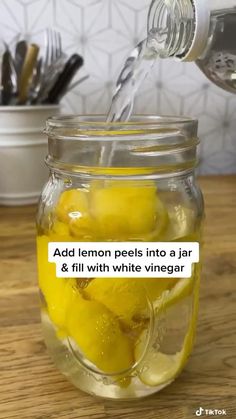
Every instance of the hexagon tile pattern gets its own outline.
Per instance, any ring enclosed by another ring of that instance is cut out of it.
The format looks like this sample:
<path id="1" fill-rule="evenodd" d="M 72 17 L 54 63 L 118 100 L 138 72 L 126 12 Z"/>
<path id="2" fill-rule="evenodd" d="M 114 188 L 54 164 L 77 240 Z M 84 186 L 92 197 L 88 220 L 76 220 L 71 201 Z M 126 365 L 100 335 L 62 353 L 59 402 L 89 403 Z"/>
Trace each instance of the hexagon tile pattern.
<path id="1" fill-rule="evenodd" d="M 23 33 L 28 39 L 39 40 L 43 38 L 43 32 L 46 27 L 52 26 L 58 29 L 62 33 L 64 49 L 69 53 L 77 51 L 85 57 L 85 66 L 78 76 L 78 79 L 85 72 L 90 74 L 90 79 L 67 96 L 64 101 L 64 108 L 66 112 L 80 113 L 107 113 L 114 84 L 122 63 L 136 43 L 145 36 L 147 11 L 151 0 L 0 0 L 0 36 L 12 44 L 19 33 Z M 227 93 L 210 83 L 193 63 L 182 63 L 171 60 L 159 60 L 139 93 L 136 101 L 135 112 L 143 113 L 189 115 L 199 119 L 199 131 L 201 139 L 200 156 L 200 173 L 204 174 L 231 173 L 236 173 L 236 120 L 234 116 L 236 109 L 236 96 Z"/>

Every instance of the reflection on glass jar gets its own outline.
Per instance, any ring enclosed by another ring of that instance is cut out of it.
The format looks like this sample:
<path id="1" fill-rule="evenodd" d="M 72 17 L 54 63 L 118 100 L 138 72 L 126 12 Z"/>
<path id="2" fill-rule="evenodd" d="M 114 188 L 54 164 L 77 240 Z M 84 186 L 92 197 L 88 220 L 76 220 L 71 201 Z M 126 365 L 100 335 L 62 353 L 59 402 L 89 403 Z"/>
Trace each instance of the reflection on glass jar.
<path id="1" fill-rule="evenodd" d="M 59 369 L 78 387 L 86 392 L 108 398 L 122 399 L 143 397 L 158 391 L 173 381 L 182 370 L 192 350 L 197 318 L 200 264 L 193 265 L 191 278 L 99 278 L 67 279 L 57 278 L 55 265 L 48 262 L 48 242 L 166 242 L 201 242 L 201 229 L 203 214 L 202 195 L 195 181 L 194 169 L 196 165 L 197 131 L 197 122 L 190 119 L 145 116 L 135 117 L 129 123 L 109 124 L 104 123 L 102 117 L 67 117 L 51 118 L 47 123 L 47 132 L 49 139 L 49 152 L 47 163 L 51 171 L 50 179 L 44 189 L 39 207 L 37 223 L 38 229 L 38 260 L 39 282 L 42 305 L 42 318 L 46 343 Z M 101 164 L 101 152 L 110 149 L 109 164 Z"/>

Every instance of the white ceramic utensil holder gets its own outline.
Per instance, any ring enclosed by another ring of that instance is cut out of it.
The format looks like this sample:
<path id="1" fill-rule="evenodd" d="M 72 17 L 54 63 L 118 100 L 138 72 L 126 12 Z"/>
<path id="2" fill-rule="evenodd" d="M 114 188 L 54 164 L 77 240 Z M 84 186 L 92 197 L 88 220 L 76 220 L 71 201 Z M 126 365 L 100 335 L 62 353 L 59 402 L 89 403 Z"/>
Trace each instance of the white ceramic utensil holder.
<path id="1" fill-rule="evenodd" d="M 38 201 L 42 188 L 48 177 L 48 171 L 44 161 L 47 154 L 47 139 L 43 132 L 46 119 L 51 116 L 59 113 L 60 106 L 46 106 L 16 106 L 12 107 L 4 106 L 0 106 L 0 205 L 12 206 L 33 204 Z"/>

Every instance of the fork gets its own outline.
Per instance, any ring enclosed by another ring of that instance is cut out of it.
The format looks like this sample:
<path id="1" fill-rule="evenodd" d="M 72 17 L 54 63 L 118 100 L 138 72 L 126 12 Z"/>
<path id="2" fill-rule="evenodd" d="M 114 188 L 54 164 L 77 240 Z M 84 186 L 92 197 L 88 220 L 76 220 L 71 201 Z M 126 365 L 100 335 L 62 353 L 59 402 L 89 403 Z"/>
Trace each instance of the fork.
<path id="1" fill-rule="evenodd" d="M 61 58 L 62 54 L 62 49 L 61 36 L 59 32 L 55 30 L 48 28 L 47 27 L 46 34 L 46 43 L 45 41 L 46 47 L 46 55 L 44 65 L 44 69 L 47 70 L 57 61 Z"/>
<path id="2" fill-rule="evenodd" d="M 63 65 L 65 61 L 65 54 L 63 54 L 62 49 L 61 35 L 58 31 L 48 28 L 45 34 L 45 44 L 46 46 L 45 59 L 44 59 L 41 71 L 41 77 L 39 78 L 38 85 L 36 89 L 34 97 L 34 101 L 41 102 L 47 97 L 48 92 L 51 88 L 55 82 L 59 74 L 59 71 Z"/>

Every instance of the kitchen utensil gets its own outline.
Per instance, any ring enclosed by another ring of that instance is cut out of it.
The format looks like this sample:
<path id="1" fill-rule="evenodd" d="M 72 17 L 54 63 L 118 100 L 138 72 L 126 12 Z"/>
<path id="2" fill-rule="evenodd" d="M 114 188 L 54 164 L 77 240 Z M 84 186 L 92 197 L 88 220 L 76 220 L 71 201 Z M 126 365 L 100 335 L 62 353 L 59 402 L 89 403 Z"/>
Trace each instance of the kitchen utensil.
<path id="1" fill-rule="evenodd" d="M 2 68 L 3 56 L 5 49 L 2 41 L 0 41 L 0 106 L 2 103 L 2 92 L 3 88 L 2 81 Z"/>
<path id="2" fill-rule="evenodd" d="M 10 103 L 12 96 L 13 89 L 12 74 L 11 55 L 9 49 L 6 49 L 3 55 L 2 60 L 2 103 L 3 105 L 7 105 Z"/>
<path id="3" fill-rule="evenodd" d="M 7 49 L 9 52 L 9 61 L 11 69 L 11 73 L 10 78 L 11 76 L 12 89 L 10 103 L 11 105 L 15 105 L 17 101 L 18 89 L 18 80 L 15 65 L 13 57 L 9 48 L 7 44 Z"/>
<path id="4" fill-rule="evenodd" d="M 89 79 L 90 76 L 89 75 L 85 75 L 85 76 L 73 83 L 74 84 L 69 85 L 69 87 L 67 89 L 66 94 L 73 90 L 75 88 L 82 83 L 88 79 Z"/>
<path id="5" fill-rule="evenodd" d="M 52 29 L 47 29 L 46 34 L 46 52 L 44 64 L 44 70 L 46 70 L 49 68 L 61 57 L 62 53 L 62 47 L 61 36 L 59 32 Z"/>
<path id="6" fill-rule="evenodd" d="M 27 51 L 27 43 L 25 40 L 21 40 L 16 44 L 15 51 L 15 67 L 18 79 L 20 78 L 22 69 L 25 59 Z"/>
<path id="7" fill-rule="evenodd" d="M 62 51 L 62 46 L 61 37 L 60 33 L 54 30 L 47 29 L 45 39 L 46 49 L 45 58 L 43 62 L 41 74 L 41 80 L 40 82 L 41 86 L 37 95 L 36 100 L 37 103 L 43 103 L 45 98 L 47 97 L 48 93 L 55 83 L 58 77 L 60 71 L 64 64 L 66 55 Z"/>
<path id="8" fill-rule="evenodd" d="M 41 86 L 41 76 L 43 60 L 42 57 L 38 60 L 36 67 L 34 69 L 32 81 L 30 88 L 29 97 L 29 102 L 33 104 L 37 101 L 37 99 Z"/>
<path id="9" fill-rule="evenodd" d="M 31 105 L 46 104 L 50 93 L 50 100 L 58 101 L 66 94 L 68 89 L 70 90 L 81 83 L 89 77 L 86 76 L 72 85 L 71 81 L 75 74 L 84 62 L 81 56 L 75 54 L 70 58 L 63 52 L 61 36 L 58 31 L 48 28 L 45 32 L 45 50 L 43 55 L 41 52 L 38 45 L 33 43 L 30 44 L 25 40 L 20 39 L 19 33 L 14 39 L 13 46 L 13 56 L 9 47 L 5 41 L 0 42 L 0 105 Z"/>
<path id="10" fill-rule="evenodd" d="M 34 68 L 37 62 L 38 52 L 39 54 L 39 49 L 38 45 L 34 44 L 30 44 L 28 47 L 23 65 L 19 83 L 19 103 L 23 104 L 27 101 L 29 86 L 29 84 L 32 78 Z"/>
<path id="11" fill-rule="evenodd" d="M 73 54 L 66 63 L 64 68 L 60 75 L 59 76 L 55 84 L 49 92 L 47 98 L 46 97 L 46 102 L 51 104 L 58 103 L 67 91 L 67 89 L 73 78 L 77 72 L 82 66 L 84 61 L 82 57 L 81 56 L 77 54 Z"/>

